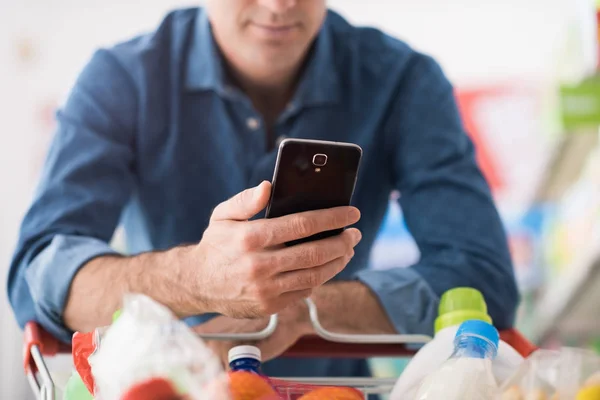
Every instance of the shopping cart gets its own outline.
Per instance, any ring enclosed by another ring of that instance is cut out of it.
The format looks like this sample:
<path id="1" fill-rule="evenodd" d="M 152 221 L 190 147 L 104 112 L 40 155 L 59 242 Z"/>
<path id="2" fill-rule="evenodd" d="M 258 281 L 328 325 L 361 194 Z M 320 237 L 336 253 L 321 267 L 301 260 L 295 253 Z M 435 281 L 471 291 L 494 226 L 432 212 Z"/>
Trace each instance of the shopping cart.
<path id="1" fill-rule="evenodd" d="M 308 358 L 314 357 L 349 358 L 394 357 L 409 357 L 415 353 L 414 346 L 423 344 L 432 339 L 428 336 L 411 334 L 403 335 L 355 335 L 335 333 L 327 330 L 320 324 L 316 307 L 311 300 L 307 298 L 309 313 L 316 335 L 302 338 L 285 353 L 282 357 Z M 30 322 L 25 326 L 23 355 L 26 376 L 38 400 L 56 400 L 55 384 L 45 358 L 71 352 L 71 346 L 60 342 L 47 333 L 36 322 Z M 322 386 L 338 386 L 355 388 L 363 393 L 366 399 L 370 394 L 389 394 L 397 378 L 306 378 L 290 377 L 273 379 L 274 386 L 283 400 L 293 400 L 310 390 Z M 252 342 L 266 338 L 274 332 L 277 326 L 277 315 L 272 315 L 266 328 L 259 332 L 244 334 L 204 334 L 199 337 L 208 340 L 231 340 Z M 501 338 L 517 350 L 522 356 L 526 357 L 537 349 L 515 329 L 500 332 Z M 123 400 L 147 400 L 140 396 L 123 398 Z"/>

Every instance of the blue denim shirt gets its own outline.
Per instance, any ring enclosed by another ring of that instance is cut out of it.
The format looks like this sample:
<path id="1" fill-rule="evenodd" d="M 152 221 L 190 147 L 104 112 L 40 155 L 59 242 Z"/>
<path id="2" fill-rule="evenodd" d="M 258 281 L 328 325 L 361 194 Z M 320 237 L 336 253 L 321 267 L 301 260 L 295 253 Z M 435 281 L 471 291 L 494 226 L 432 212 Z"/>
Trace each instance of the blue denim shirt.
<path id="1" fill-rule="evenodd" d="M 94 257 L 115 252 L 108 244 L 119 221 L 124 225 L 131 254 L 200 241 L 214 206 L 240 191 L 272 177 L 277 150 L 268 144 L 264 123 L 247 96 L 228 82 L 204 9 L 185 9 L 170 13 L 155 32 L 95 53 L 82 72 L 57 116 L 58 125 L 35 196 L 23 222 L 8 281 L 8 295 L 20 325 L 35 319 L 58 338 L 69 342 L 72 332 L 65 327 L 61 317 L 71 281 L 81 266 Z M 337 279 L 358 279 L 373 289 L 398 332 L 431 334 L 440 294 L 460 284 L 479 288 L 485 295 L 493 321 L 501 328 L 511 326 L 518 298 L 505 235 L 489 189 L 475 161 L 473 146 L 461 124 L 452 88 L 437 63 L 376 29 L 354 27 L 330 11 L 316 40 L 306 68 L 290 104 L 273 127 L 274 136 L 353 142 L 362 146 L 364 154 L 353 202 L 363 213 L 357 227 L 364 233 L 354 258 Z M 421 250 L 421 260 L 414 266 L 383 271 L 366 270 L 371 248 L 387 208 L 391 190 L 398 190 L 407 225 Z M 367 373 L 363 362 L 351 360 L 335 363 L 328 360 L 278 361 L 265 364 L 265 372 L 274 375 L 355 375 Z"/>

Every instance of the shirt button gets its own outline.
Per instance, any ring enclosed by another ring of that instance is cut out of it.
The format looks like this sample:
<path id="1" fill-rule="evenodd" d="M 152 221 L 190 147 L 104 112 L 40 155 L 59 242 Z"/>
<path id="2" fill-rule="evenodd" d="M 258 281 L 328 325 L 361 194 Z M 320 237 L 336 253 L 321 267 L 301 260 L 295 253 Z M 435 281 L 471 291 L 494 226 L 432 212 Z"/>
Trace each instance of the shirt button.
<path id="1" fill-rule="evenodd" d="M 259 128 L 260 124 L 259 120 L 257 118 L 251 117 L 246 120 L 247 127 L 252 130 L 256 130 Z"/>

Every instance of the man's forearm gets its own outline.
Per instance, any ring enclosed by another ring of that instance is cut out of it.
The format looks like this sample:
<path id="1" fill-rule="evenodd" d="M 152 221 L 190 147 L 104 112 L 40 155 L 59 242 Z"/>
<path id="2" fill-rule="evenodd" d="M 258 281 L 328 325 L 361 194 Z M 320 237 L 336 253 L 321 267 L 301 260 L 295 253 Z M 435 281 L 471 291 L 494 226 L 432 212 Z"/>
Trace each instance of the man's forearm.
<path id="1" fill-rule="evenodd" d="M 347 281 L 345 282 L 333 282 L 316 289 L 311 297 L 317 307 L 319 319 L 324 328 L 336 333 L 357 334 L 392 334 L 396 333 L 394 328 L 375 294 L 363 283 L 356 281 Z"/>
<path id="2" fill-rule="evenodd" d="M 114 312 L 121 307 L 122 298 L 125 293 L 138 293 L 145 294 L 168 307 L 181 318 L 210 311 L 203 305 L 191 300 L 199 297 L 185 291 L 192 285 L 181 285 L 182 282 L 193 277 L 183 277 L 176 266 L 181 262 L 189 248 L 178 247 L 164 252 L 150 252 L 131 257 L 125 257 L 112 255 L 97 257 L 85 264 L 75 276 L 71 285 L 63 316 L 64 322 L 70 329 L 83 332 L 90 331 L 97 327 L 110 324 Z"/>

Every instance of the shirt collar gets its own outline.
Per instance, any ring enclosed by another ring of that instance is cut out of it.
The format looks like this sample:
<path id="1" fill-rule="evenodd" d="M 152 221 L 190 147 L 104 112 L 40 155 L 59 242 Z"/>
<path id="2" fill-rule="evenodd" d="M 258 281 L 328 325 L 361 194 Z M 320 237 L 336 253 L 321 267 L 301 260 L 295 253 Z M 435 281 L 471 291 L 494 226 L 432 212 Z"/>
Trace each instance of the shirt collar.
<path id="1" fill-rule="evenodd" d="M 317 37 L 305 70 L 292 101 L 293 108 L 322 104 L 336 103 L 340 98 L 339 80 L 334 61 L 332 37 L 329 25 L 326 20 Z M 212 34 L 212 30 L 206 12 L 200 8 L 196 21 L 188 55 L 185 81 L 187 90 L 203 90 L 214 89 L 220 94 L 226 94 L 228 89 L 224 72 L 222 55 L 218 50 Z"/>
<path id="2" fill-rule="evenodd" d="M 186 89 L 191 90 L 198 90 L 215 89 L 220 92 L 225 90 L 225 77 L 223 71 L 223 62 L 221 54 L 218 50 L 213 38 L 212 31 L 206 12 L 202 9 L 199 9 L 191 41 L 186 70 Z"/>
<path id="3" fill-rule="evenodd" d="M 309 106 L 323 104 L 330 104 L 337 103 L 340 99 L 339 74 L 336 68 L 334 57 L 334 49 L 331 28 L 328 22 L 329 17 L 327 17 L 316 39 L 307 65 L 292 101 L 295 105 L 302 106 Z"/>

